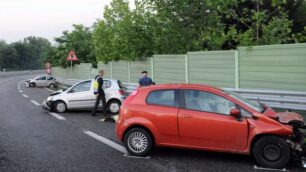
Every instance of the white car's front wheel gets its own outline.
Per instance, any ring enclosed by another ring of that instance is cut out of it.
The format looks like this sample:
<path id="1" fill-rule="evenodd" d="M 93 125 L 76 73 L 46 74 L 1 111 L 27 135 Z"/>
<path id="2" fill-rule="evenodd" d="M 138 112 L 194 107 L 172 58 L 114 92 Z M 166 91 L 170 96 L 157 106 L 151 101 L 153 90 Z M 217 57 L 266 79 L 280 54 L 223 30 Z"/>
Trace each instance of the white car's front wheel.
<path id="1" fill-rule="evenodd" d="M 54 110 L 59 113 L 64 113 L 67 109 L 66 103 L 62 101 L 56 101 L 55 103 L 54 101 L 53 108 Z"/>
<path id="2" fill-rule="evenodd" d="M 51 83 L 49 86 L 49 88 L 55 88 L 55 84 Z"/>
<path id="3" fill-rule="evenodd" d="M 36 84 L 34 82 L 30 82 L 32 83 L 29 83 L 29 87 L 36 87 Z"/>

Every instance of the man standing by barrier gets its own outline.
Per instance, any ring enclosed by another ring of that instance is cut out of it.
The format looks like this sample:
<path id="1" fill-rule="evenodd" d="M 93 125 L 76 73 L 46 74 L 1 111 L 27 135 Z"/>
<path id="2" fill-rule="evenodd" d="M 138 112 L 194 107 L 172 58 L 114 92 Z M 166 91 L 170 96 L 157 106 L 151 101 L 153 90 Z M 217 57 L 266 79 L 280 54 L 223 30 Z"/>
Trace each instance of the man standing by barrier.
<path id="1" fill-rule="evenodd" d="M 96 96 L 96 100 L 94 108 L 92 112 L 92 116 L 96 116 L 96 112 L 98 109 L 98 107 L 101 99 L 103 107 L 102 114 L 106 117 L 107 110 L 106 109 L 106 102 L 105 93 L 103 89 L 103 78 L 102 78 L 104 74 L 104 70 L 100 70 L 98 75 L 95 77 L 94 86 L 94 93 Z"/>
<path id="2" fill-rule="evenodd" d="M 154 83 L 151 78 L 147 76 L 148 72 L 146 71 L 142 71 L 142 78 L 139 79 L 139 83 L 140 87 L 154 85 Z"/>

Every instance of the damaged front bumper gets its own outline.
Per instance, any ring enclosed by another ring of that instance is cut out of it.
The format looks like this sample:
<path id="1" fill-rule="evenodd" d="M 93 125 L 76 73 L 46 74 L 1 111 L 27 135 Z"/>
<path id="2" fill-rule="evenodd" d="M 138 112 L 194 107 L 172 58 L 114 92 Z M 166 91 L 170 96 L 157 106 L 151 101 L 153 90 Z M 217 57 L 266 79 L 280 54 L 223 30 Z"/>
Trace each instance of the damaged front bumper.
<path id="1" fill-rule="evenodd" d="M 30 82 L 29 81 L 25 81 L 24 84 L 25 87 L 29 87 L 30 86 Z"/>
<path id="2" fill-rule="evenodd" d="M 51 104 L 52 106 L 52 102 L 49 101 L 49 102 L 46 100 L 44 100 L 41 106 L 42 106 L 42 108 L 48 111 L 51 111 L 52 110 L 51 106 L 52 108 Z"/>
<path id="3" fill-rule="evenodd" d="M 293 121 L 289 123 L 293 128 L 293 135 L 289 138 L 287 139 L 287 143 L 288 143 L 292 151 L 292 155 L 294 160 L 300 161 L 303 168 L 306 168 L 306 131 L 305 133 L 306 125 L 303 123 L 305 122 L 297 121 Z"/>

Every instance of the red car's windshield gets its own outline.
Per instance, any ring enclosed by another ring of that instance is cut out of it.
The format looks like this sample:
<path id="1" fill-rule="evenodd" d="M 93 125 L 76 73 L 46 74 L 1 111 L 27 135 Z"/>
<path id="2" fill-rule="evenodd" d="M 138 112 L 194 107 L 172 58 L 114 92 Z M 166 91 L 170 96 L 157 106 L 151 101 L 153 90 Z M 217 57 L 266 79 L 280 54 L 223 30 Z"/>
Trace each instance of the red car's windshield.
<path id="1" fill-rule="evenodd" d="M 238 94 L 231 91 L 229 91 L 223 90 L 224 93 L 244 103 L 250 107 L 254 109 L 259 112 L 264 112 L 266 108 L 261 104 L 259 102 L 251 101 L 243 97 Z"/>

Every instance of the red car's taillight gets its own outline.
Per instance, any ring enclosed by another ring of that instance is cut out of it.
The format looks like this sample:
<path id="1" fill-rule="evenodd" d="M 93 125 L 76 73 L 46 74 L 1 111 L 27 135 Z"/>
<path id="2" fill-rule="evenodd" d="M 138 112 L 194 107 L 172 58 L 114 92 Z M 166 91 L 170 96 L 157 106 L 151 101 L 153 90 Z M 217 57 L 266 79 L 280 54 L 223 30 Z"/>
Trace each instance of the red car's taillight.
<path id="1" fill-rule="evenodd" d="M 134 96 L 139 92 L 136 90 L 134 91 L 130 94 L 130 96 Z"/>
<path id="2" fill-rule="evenodd" d="M 130 94 L 129 95 L 129 96 L 125 99 L 124 104 L 129 104 L 131 102 L 138 92 L 136 89 L 135 91 L 134 91 Z"/>

